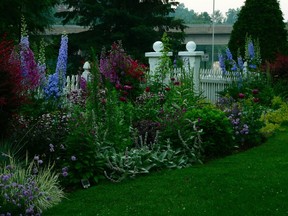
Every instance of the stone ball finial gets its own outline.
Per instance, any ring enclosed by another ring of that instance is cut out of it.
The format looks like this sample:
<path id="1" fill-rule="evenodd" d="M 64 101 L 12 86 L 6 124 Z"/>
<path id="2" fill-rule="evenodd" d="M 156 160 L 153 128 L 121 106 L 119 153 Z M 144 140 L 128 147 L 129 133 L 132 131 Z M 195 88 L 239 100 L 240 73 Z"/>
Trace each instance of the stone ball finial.
<path id="1" fill-rule="evenodd" d="M 161 52 L 162 51 L 164 47 L 162 42 L 160 41 L 156 41 L 153 45 L 153 50 L 156 52 Z"/>
<path id="2" fill-rule="evenodd" d="M 193 41 L 189 41 L 188 43 L 187 41 L 186 48 L 188 52 L 194 52 L 195 51 L 197 46 L 195 42 Z"/>
<path id="3" fill-rule="evenodd" d="M 83 66 L 83 69 L 86 70 L 90 70 L 91 68 L 90 63 L 87 61 L 86 61 Z"/>

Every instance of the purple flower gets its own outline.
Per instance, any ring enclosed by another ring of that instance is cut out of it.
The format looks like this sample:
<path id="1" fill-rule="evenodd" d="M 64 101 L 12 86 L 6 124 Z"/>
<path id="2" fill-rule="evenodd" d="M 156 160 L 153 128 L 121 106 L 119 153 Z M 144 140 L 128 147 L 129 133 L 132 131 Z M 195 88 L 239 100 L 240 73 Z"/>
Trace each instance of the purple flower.
<path id="1" fill-rule="evenodd" d="M 64 177 L 68 176 L 68 172 L 64 171 L 66 172 L 62 172 L 63 177 Z"/>
<path id="2" fill-rule="evenodd" d="M 71 156 L 71 160 L 74 161 L 78 160 L 77 159 L 75 156 Z"/>
<path id="3" fill-rule="evenodd" d="M 49 148 L 50 152 L 54 152 L 55 150 L 54 149 L 54 145 L 53 144 L 49 144 L 49 146 L 50 150 Z"/>
<path id="4" fill-rule="evenodd" d="M 23 77 L 23 85 L 24 85 L 29 89 L 34 89 L 38 87 L 40 83 L 40 77 L 38 69 L 38 65 L 36 64 L 35 59 L 33 52 L 29 47 L 29 40 L 28 36 L 23 36 L 21 37 L 20 46 L 20 51 L 21 73 Z"/>
<path id="5" fill-rule="evenodd" d="M 38 164 L 40 165 L 43 164 L 43 160 L 38 160 Z"/>

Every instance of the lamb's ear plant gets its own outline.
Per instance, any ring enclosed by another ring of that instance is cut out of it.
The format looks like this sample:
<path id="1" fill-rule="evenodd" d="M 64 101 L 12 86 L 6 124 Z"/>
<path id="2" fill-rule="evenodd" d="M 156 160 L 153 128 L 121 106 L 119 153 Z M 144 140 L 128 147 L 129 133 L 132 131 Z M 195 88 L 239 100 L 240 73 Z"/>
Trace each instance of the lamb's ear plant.
<path id="1" fill-rule="evenodd" d="M 153 142 L 149 144 L 145 143 L 146 139 L 139 139 L 143 142 L 140 143 L 138 148 L 127 149 L 123 152 L 118 152 L 114 150 L 111 151 L 107 158 L 107 168 L 104 173 L 106 177 L 110 180 L 114 182 L 119 182 L 126 178 L 133 178 L 138 175 L 147 174 L 154 171 L 158 171 L 164 169 L 178 169 L 190 166 L 197 163 L 202 163 L 201 159 L 202 157 L 202 143 L 200 135 L 201 135 L 202 131 L 196 128 L 196 122 L 190 122 L 191 126 L 192 126 L 195 133 L 191 133 L 190 137 L 183 138 L 180 131 L 178 131 L 179 141 L 182 145 L 178 148 L 173 147 L 170 140 L 168 138 L 165 142 L 165 144 L 159 144 L 159 133 L 158 131 Z"/>

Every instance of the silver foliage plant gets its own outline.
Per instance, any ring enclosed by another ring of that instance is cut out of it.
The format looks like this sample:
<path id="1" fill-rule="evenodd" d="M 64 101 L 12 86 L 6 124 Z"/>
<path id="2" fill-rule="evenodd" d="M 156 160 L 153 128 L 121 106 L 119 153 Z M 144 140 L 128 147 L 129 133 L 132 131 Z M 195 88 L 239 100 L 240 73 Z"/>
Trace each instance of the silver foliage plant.
<path id="1" fill-rule="evenodd" d="M 190 123 L 193 124 L 193 131 L 191 131 L 191 136 L 185 140 L 181 135 L 181 131 L 179 129 L 178 134 L 179 138 L 182 144 L 182 148 L 172 149 L 171 144 L 169 138 L 164 145 L 158 142 L 159 133 L 158 131 L 153 143 L 148 145 L 145 141 L 145 137 L 138 139 L 143 141 L 139 147 L 130 149 L 126 148 L 125 152 L 117 152 L 114 150 L 110 155 L 107 160 L 107 164 L 108 170 L 104 170 L 105 177 L 114 182 L 119 182 L 128 177 L 132 178 L 137 175 L 150 173 L 151 171 L 155 171 L 167 168 L 170 169 L 179 169 L 190 166 L 196 163 L 201 163 L 202 145 L 201 136 L 202 130 L 198 130 L 196 127 L 196 121 Z"/>

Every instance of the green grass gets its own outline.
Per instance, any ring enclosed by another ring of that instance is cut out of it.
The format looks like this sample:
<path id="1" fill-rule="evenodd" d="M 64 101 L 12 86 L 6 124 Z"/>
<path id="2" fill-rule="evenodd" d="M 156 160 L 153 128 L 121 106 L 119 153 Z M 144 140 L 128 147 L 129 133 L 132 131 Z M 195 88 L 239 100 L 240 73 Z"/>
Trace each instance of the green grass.
<path id="1" fill-rule="evenodd" d="M 288 215 L 288 133 L 283 132 L 271 138 L 263 145 L 238 154 L 197 166 L 180 170 L 169 170 L 130 180 L 120 183 L 106 183 L 86 189 L 80 190 L 69 194 L 63 202 L 43 214 L 45 216 L 51 215 L 56 216 L 83 216 L 110 215 L 120 216 L 125 215 L 129 216 L 140 215 L 148 216 L 163 215 L 183 215 L 196 216 L 203 215 L 207 216 L 214 215 L 252 216 L 277 215 Z"/>

